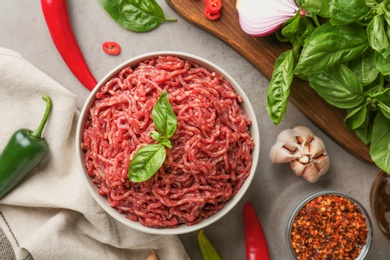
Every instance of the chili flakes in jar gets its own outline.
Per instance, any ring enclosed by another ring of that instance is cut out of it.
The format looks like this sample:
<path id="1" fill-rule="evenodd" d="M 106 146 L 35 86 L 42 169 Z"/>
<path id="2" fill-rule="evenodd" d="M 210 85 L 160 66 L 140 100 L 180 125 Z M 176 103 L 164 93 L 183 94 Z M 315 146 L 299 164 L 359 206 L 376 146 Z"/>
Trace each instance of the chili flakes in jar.
<path id="1" fill-rule="evenodd" d="M 366 216 L 358 205 L 350 199 L 340 195 L 332 194 L 322 194 L 307 202 L 298 210 L 290 225 L 290 245 L 297 258 L 301 260 L 308 259 L 329 260 L 342 259 L 349 260 L 356 259 L 361 253 L 363 248 L 367 243 L 369 232 L 369 228 L 367 225 Z"/>

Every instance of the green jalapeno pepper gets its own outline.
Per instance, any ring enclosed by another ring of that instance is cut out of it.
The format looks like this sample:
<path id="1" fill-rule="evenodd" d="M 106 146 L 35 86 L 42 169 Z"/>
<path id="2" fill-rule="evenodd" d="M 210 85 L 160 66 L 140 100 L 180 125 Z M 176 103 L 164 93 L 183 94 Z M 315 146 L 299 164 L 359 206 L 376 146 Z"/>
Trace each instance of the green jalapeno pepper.
<path id="1" fill-rule="evenodd" d="M 218 252 L 210 241 L 205 235 L 203 230 L 200 230 L 197 237 L 198 243 L 204 260 L 221 260 L 223 259 L 219 252 Z"/>
<path id="2" fill-rule="evenodd" d="M 41 138 L 41 135 L 50 113 L 52 105 L 52 99 L 46 95 L 41 98 L 46 101 L 46 108 L 44 115 L 40 124 L 36 130 L 32 131 L 28 129 L 20 129 L 15 132 L 10 139 L 5 148 L 0 156 L 0 199 L 4 196 L 22 180 L 32 169 L 38 165 L 48 152 L 48 145 L 45 139 Z"/>

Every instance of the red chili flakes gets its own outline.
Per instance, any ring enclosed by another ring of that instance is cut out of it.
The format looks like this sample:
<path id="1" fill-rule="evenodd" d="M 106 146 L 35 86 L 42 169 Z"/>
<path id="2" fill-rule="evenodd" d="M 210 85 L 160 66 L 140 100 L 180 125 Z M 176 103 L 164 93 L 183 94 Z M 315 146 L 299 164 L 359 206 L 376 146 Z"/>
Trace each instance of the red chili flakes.
<path id="1" fill-rule="evenodd" d="M 291 231 L 291 244 L 296 254 L 298 259 L 333 259 L 343 259 L 345 260 L 358 258 L 362 248 L 366 243 L 368 233 L 368 229 L 365 218 L 357 204 L 344 197 L 336 195 L 322 195 L 308 202 L 304 207 L 299 210 L 293 221 Z"/>

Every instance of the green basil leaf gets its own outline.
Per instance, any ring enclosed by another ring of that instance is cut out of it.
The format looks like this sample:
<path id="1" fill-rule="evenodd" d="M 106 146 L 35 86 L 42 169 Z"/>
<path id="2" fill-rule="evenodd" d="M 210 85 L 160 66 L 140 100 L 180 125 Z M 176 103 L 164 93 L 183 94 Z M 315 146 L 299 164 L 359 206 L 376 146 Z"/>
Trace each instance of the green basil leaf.
<path id="1" fill-rule="evenodd" d="M 359 79 L 347 66 L 341 64 L 317 73 L 309 75 L 309 81 L 310 85 L 315 89 L 318 94 L 322 97 L 329 103 L 334 106 L 345 109 L 353 108 L 363 103 L 365 99 L 363 92 L 363 88 L 362 84 Z"/>
<path id="2" fill-rule="evenodd" d="M 168 94 L 166 90 L 164 90 L 160 96 L 154 107 L 152 111 L 152 116 L 156 129 L 167 139 L 168 139 L 173 136 L 176 130 L 177 124 L 177 118 L 169 102 L 168 98 Z"/>
<path id="3" fill-rule="evenodd" d="M 385 88 L 385 89 L 373 93 L 369 93 L 369 96 L 375 104 L 377 106 L 380 108 L 384 116 L 390 119 L 390 88 Z"/>
<path id="4" fill-rule="evenodd" d="M 389 57 L 390 51 L 390 44 L 389 39 L 386 32 L 386 27 L 388 26 L 385 20 L 383 15 L 375 15 L 369 23 L 367 27 L 367 30 L 368 40 L 371 47 L 378 52 L 385 58 Z"/>
<path id="5" fill-rule="evenodd" d="M 295 35 L 299 29 L 300 16 L 300 12 L 298 11 L 294 16 L 286 21 L 283 25 L 281 32 L 283 36 L 287 37 L 291 37 Z"/>
<path id="6" fill-rule="evenodd" d="M 266 105 L 268 114 L 275 124 L 279 124 L 284 116 L 287 108 L 289 93 L 290 95 L 290 87 L 294 76 L 293 72 L 294 68 L 294 55 L 293 50 L 287 50 L 279 56 L 275 64 L 271 80 L 270 81 L 267 92 L 267 105 Z"/>
<path id="7" fill-rule="evenodd" d="M 386 172 L 390 172 L 390 129 L 389 124 L 390 126 L 390 120 L 383 115 L 380 111 L 376 116 L 374 120 L 373 125 L 372 138 L 370 146 L 370 154 L 372 159 L 378 167 Z"/>
<path id="8" fill-rule="evenodd" d="M 344 118 L 344 123 L 348 129 L 353 130 L 354 130 L 360 127 L 366 122 L 367 114 L 367 109 L 366 104 L 364 104 L 360 106 L 355 108 L 348 112 L 348 113 L 345 119 Z"/>
<path id="9" fill-rule="evenodd" d="M 330 2 L 330 23 L 334 25 L 343 25 L 348 24 L 359 21 L 363 17 L 371 10 L 365 3 L 365 1 L 357 0 L 334 0 Z"/>
<path id="10" fill-rule="evenodd" d="M 297 4 L 309 14 L 312 15 L 317 15 L 327 18 L 329 17 L 330 7 L 329 2 L 331 2 L 332 1 L 306 0 L 296 0 Z"/>
<path id="11" fill-rule="evenodd" d="M 162 9 L 155 0 L 99 0 L 100 3 L 111 17 L 119 24 L 123 27 L 129 30 L 136 32 L 145 32 L 154 29 L 164 22 L 172 22 L 177 20 L 175 19 L 166 18 Z"/>
<path id="12" fill-rule="evenodd" d="M 172 148 L 172 145 L 170 141 L 164 137 L 159 133 L 156 131 L 151 131 L 150 134 L 154 140 L 155 140 L 160 143 L 169 148 Z"/>
<path id="13" fill-rule="evenodd" d="M 362 54 L 368 48 L 367 34 L 366 30 L 360 26 L 347 25 L 333 26 L 328 22 L 317 28 L 307 37 L 299 59 L 295 69 L 295 74 L 300 75 L 309 75 L 312 73 L 321 71 L 331 67 L 337 64 L 343 63 L 352 60 Z"/>
<path id="14" fill-rule="evenodd" d="M 371 143 L 372 129 L 372 125 L 370 119 L 366 119 L 366 121 L 359 127 L 354 130 L 354 132 L 358 137 L 365 145 L 369 145 L 370 141 Z M 368 116 L 367 118 L 369 118 Z"/>
<path id="15" fill-rule="evenodd" d="M 377 79 L 379 72 L 376 66 L 375 60 L 374 59 L 374 55 L 375 51 L 374 51 L 370 48 L 363 52 L 362 55 L 353 60 L 345 64 L 351 69 L 351 70 L 359 79 L 363 84 L 364 86 L 369 84 L 373 82 Z"/>
<path id="16" fill-rule="evenodd" d="M 374 56 L 374 60 L 376 65 L 377 70 L 382 73 L 382 74 L 386 76 L 386 75 L 390 75 L 390 56 L 385 57 L 387 58 L 382 57 L 384 56 L 378 52 L 375 52 Z"/>
<path id="17" fill-rule="evenodd" d="M 137 151 L 132 159 L 128 170 L 129 180 L 133 182 L 142 182 L 147 180 L 151 178 L 159 169 L 163 164 L 165 160 L 166 156 L 166 151 L 163 145 L 159 144 L 149 144 L 142 147 Z"/>

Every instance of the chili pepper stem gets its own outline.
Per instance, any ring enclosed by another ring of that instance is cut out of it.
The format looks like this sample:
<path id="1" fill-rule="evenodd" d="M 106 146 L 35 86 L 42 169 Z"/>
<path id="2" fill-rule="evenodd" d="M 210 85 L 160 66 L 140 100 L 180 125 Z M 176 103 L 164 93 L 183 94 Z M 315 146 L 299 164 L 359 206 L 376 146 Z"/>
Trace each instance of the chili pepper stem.
<path id="1" fill-rule="evenodd" d="M 52 102 L 51 98 L 47 95 L 45 95 L 41 98 L 45 101 L 46 101 L 46 108 L 42 119 L 40 124 L 36 130 L 35 130 L 31 133 L 31 137 L 35 138 L 36 139 L 40 139 L 40 138 L 49 116 L 52 108 Z"/>

